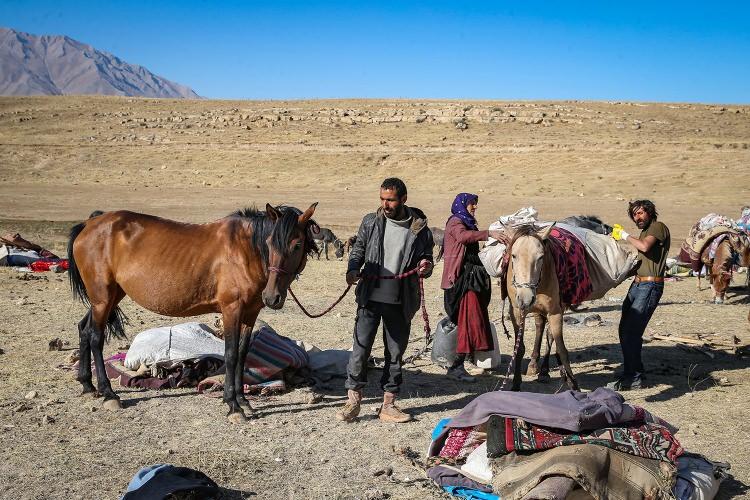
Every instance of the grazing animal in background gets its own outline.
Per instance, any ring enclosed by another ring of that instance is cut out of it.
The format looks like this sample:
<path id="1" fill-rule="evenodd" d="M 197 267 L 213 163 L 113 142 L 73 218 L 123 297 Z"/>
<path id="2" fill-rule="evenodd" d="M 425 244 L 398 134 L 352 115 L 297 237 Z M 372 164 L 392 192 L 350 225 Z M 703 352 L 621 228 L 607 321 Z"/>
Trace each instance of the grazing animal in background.
<path id="1" fill-rule="evenodd" d="M 435 260 L 436 262 L 441 260 L 443 256 L 444 250 L 444 237 L 445 231 L 442 229 L 434 227 L 429 227 L 430 231 L 432 232 L 433 236 L 434 245 L 438 248 L 438 252 Z"/>
<path id="2" fill-rule="evenodd" d="M 343 244 L 329 228 L 320 228 L 319 232 L 313 235 L 313 237 L 316 241 L 317 255 L 318 261 L 320 258 L 320 254 L 324 252 L 326 260 L 330 260 L 328 253 L 328 245 L 330 244 L 334 246 L 336 259 L 337 257 L 340 261 L 343 257 Z"/>
<path id="3" fill-rule="evenodd" d="M 571 216 L 560 220 L 559 223 L 591 230 L 597 233 L 607 235 L 612 233 L 612 226 L 603 223 L 599 217 L 592 215 L 580 215 L 576 216 Z"/>
<path id="4" fill-rule="evenodd" d="M 717 236 L 716 239 L 722 238 L 715 246 L 714 256 L 711 255 L 713 243 L 705 246 L 701 253 L 701 261 L 708 271 L 708 279 L 714 295 L 713 300 L 715 304 L 724 304 L 726 293 L 731 283 L 734 265 L 745 267 L 750 266 L 750 236 L 743 232 L 739 233 L 732 232 Z M 698 280 L 698 287 L 700 290 L 700 274 Z"/>
<path id="5" fill-rule="evenodd" d="M 223 401 L 229 406 L 228 420 L 236 423 L 246 419 L 242 406 L 252 409 L 243 394 L 243 374 L 251 333 L 260 310 L 265 306 L 275 310 L 283 307 L 291 281 L 302 272 L 313 250 L 312 229 L 316 226 L 312 218 L 317 202 L 303 212 L 293 207 L 266 205 L 266 210 L 244 209 L 209 224 L 187 224 L 129 211 L 107 212 L 73 227 L 68 244 L 69 278 L 73 293 L 90 309 L 78 325 L 80 344 L 80 361 L 77 379 L 83 386 L 83 392 L 103 396 L 107 407 L 120 408 L 121 404 L 106 375 L 103 353 L 104 333 L 124 339 L 124 315 L 117 305 L 126 295 L 140 305 L 160 315 L 179 317 L 221 312 L 224 328 L 226 373 Z M 92 384 L 91 359 L 93 354 L 97 375 L 97 389 Z"/>
<path id="6" fill-rule="evenodd" d="M 578 385 L 573 375 L 570 365 L 569 354 L 563 339 L 563 312 L 569 304 L 561 303 L 560 286 L 556 270 L 555 259 L 547 241 L 554 226 L 549 227 L 540 235 L 534 225 L 524 225 L 514 228 L 508 250 L 510 257 L 505 282 L 512 309 L 510 316 L 516 336 L 516 351 L 514 355 L 512 391 L 520 391 L 522 362 L 525 351 L 522 327 L 528 314 L 534 314 L 536 323 L 536 333 L 534 347 L 526 374 L 538 373 L 541 381 L 549 378 L 549 349 L 542 362 L 541 370 L 538 365 L 543 334 L 546 324 L 549 323 L 550 333 L 556 344 L 556 354 L 560 368 L 561 377 L 567 384 L 570 389 L 578 390 Z"/>

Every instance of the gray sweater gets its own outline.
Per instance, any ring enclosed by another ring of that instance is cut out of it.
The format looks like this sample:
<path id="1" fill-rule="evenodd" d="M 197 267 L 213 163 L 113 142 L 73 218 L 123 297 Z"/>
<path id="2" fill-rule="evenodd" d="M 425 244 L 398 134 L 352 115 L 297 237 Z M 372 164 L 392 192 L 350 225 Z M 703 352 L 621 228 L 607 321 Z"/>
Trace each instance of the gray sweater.
<path id="1" fill-rule="evenodd" d="M 396 221 L 386 217 L 386 221 L 383 242 L 383 265 L 380 270 L 380 276 L 393 276 L 398 274 L 404 255 L 407 238 L 412 219 L 410 217 L 401 221 Z M 400 304 L 399 292 L 400 285 L 397 280 L 378 280 L 370 298 L 373 301 L 392 304 Z"/>

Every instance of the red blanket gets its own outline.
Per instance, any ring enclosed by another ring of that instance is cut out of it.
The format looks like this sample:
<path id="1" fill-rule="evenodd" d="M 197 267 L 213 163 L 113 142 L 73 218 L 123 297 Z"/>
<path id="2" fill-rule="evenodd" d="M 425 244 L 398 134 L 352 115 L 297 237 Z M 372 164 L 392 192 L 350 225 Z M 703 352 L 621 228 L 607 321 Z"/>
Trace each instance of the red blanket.
<path id="1" fill-rule="evenodd" d="M 586 262 L 586 256 L 584 244 L 568 231 L 557 227 L 553 227 L 547 240 L 555 261 L 556 273 L 558 278 L 561 302 L 570 305 L 580 304 L 590 296 L 593 288 Z"/>

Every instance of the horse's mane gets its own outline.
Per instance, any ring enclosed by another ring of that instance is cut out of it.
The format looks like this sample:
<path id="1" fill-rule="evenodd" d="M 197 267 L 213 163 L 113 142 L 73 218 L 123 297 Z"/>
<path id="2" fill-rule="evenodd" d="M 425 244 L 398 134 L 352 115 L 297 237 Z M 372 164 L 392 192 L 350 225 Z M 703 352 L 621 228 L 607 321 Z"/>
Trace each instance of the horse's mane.
<path id="1" fill-rule="evenodd" d="M 531 236 L 535 237 L 541 241 L 541 237 L 538 235 L 539 227 L 532 223 L 527 223 L 513 226 L 509 234 L 510 238 L 510 242 L 507 248 L 510 249 L 518 238 L 525 236 Z"/>
<path id="2" fill-rule="evenodd" d="M 265 210 L 259 210 L 254 206 L 236 210 L 228 216 L 233 217 L 240 217 L 244 219 L 248 219 L 253 229 L 252 234 L 252 244 L 259 251 L 266 266 L 269 260 L 269 250 L 266 241 L 271 236 L 271 245 L 275 251 L 280 253 L 284 256 L 288 256 L 288 243 L 295 229 L 302 211 L 294 207 L 282 205 L 275 207 L 282 215 L 275 224 L 269 218 Z M 305 233 L 305 241 L 304 246 L 305 252 L 308 256 L 312 255 L 316 246 L 309 228 L 316 224 L 311 218 L 308 222 L 308 228 Z"/>
<path id="3" fill-rule="evenodd" d="M 597 216 L 595 215 L 586 215 L 580 217 L 582 218 L 598 224 L 604 225 L 603 221 Z"/>

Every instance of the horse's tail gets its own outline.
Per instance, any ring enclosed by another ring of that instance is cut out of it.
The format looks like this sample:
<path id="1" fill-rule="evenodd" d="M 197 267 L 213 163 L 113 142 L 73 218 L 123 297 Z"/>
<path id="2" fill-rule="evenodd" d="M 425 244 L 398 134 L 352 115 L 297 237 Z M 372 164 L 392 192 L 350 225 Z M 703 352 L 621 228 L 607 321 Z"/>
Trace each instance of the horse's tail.
<path id="1" fill-rule="evenodd" d="M 69 263 L 68 275 L 71 288 L 74 297 L 78 299 L 86 306 L 90 308 L 91 306 L 87 291 L 74 257 L 73 248 L 75 240 L 85 228 L 86 222 L 83 222 L 71 228 L 67 251 L 67 255 Z M 115 306 L 109 314 L 105 328 L 105 332 L 108 340 L 112 336 L 119 339 L 126 339 L 124 325 L 128 322 L 128 318 L 118 306 Z"/>
<path id="2" fill-rule="evenodd" d="M 75 298 L 79 299 L 85 305 L 90 307 L 90 301 L 74 257 L 73 248 L 75 240 L 85 228 L 85 221 L 71 228 L 67 251 L 67 255 L 69 263 L 69 268 L 68 272 L 69 280 L 72 292 Z"/>

